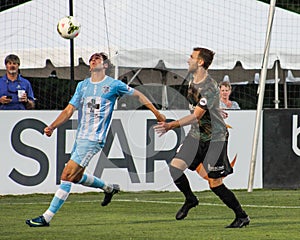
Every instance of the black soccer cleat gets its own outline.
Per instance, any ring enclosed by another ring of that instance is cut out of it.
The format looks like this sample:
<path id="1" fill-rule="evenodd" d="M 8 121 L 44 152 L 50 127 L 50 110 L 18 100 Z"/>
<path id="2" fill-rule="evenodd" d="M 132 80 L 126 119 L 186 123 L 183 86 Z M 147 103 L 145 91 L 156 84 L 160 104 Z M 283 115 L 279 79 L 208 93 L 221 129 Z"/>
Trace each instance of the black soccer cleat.
<path id="1" fill-rule="evenodd" d="M 186 200 L 182 207 L 179 210 L 176 215 L 176 220 L 181 220 L 185 218 L 187 216 L 190 209 L 197 206 L 199 203 L 199 201 L 197 197 L 193 198 L 195 199 L 190 200 Z"/>
<path id="2" fill-rule="evenodd" d="M 228 228 L 241 228 L 245 226 L 245 228 L 248 224 L 249 226 L 250 220 L 249 216 L 248 216 L 244 218 L 235 218 L 233 222 L 229 225 L 225 227 Z"/>
<path id="3" fill-rule="evenodd" d="M 117 184 L 113 184 L 113 188 L 112 192 L 106 193 L 108 192 L 104 192 L 105 195 L 103 200 L 101 204 L 102 206 L 106 206 L 110 203 L 113 196 L 114 195 L 120 192 L 120 186 Z"/>
<path id="4" fill-rule="evenodd" d="M 48 221 L 47 223 L 43 216 L 39 216 L 39 217 L 33 219 L 29 219 L 24 222 L 29 225 L 31 227 L 45 227 L 49 226 L 49 225 Z"/>

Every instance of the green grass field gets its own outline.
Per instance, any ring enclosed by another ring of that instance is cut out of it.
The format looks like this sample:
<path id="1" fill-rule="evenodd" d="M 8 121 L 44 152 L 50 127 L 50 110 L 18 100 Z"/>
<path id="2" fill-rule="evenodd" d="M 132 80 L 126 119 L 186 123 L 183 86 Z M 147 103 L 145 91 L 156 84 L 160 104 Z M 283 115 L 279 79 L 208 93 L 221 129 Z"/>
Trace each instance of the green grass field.
<path id="1" fill-rule="evenodd" d="M 175 221 L 175 215 L 183 202 L 183 196 L 178 192 L 122 192 L 115 196 L 111 204 L 105 207 L 100 206 L 104 193 L 71 194 L 65 204 L 52 221 L 50 227 L 38 228 L 30 228 L 25 223 L 26 219 L 41 215 L 48 206 L 53 195 L 44 195 L 0 196 L 0 239 L 15 240 L 13 239 L 52 240 L 69 239 L 76 240 L 105 239 L 203 239 L 207 240 L 226 239 L 230 240 L 241 239 L 253 239 L 257 240 L 266 239 L 287 239 L 291 240 L 300 239 L 300 190 L 255 190 L 249 194 L 246 190 L 234 191 L 251 218 L 251 222 L 248 227 L 240 229 L 225 229 L 226 225 L 230 224 L 234 217 L 232 211 L 223 205 L 221 201 L 210 191 L 197 192 L 200 202 L 199 206 L 191 210 L 187 218 L 181 221 Z"/>

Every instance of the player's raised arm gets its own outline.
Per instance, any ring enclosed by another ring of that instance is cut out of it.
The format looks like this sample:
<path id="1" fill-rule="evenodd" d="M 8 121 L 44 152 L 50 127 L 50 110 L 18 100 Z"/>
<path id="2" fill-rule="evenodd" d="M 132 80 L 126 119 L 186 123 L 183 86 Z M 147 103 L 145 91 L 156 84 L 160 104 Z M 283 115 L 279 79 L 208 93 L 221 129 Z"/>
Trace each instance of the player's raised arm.
<path id="1" fill-rule="evenodd" d="M 158 111 L 148 98 L 142 93 L 139 91 L 135 89 L 133 93 L 133 97 L 134 96 L 138 97 L 140 102 L 150 110 L 151 110 L 157 119 L 158 122 L 164 122 L 166 119 L 166 117 Z"/>

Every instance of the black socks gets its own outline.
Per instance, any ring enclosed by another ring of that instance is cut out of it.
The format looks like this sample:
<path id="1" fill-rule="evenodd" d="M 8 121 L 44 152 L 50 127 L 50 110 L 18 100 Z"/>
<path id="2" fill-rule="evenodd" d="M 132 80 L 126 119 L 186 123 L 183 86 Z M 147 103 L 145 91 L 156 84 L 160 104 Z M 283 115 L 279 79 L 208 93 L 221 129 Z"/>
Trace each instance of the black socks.
<path id="1" fill-rule="evenodd" d="M 219 186 L 211 189 L 227 206 L 233 210 L 237 218 L 243 218 L 247 217 L 247 215 L 242 208 L 239 202 L 232 191 L 227 188 L 225 188 L 227 187 L 223 184 Z"/>
<path id="2" fill-rule="evenodd" d="M 182 192 L 187 200 L 192 199 L 190 200 L 194 200 L 196 198 L 192 191 L 190 187 L 189 182 L 186 176 L 183 172 L 183 171 L 177 168 L 170 165 L 169 168 L 171 176 L 178 189 Z"/>
<path id="3" fill-rule="evenodd" d="M 211 189 L 224 203 L 228 207 L 233 210 L 237 218 L 245 218 L 248 216 L 244 210 L 242 208 L 238 200 L 232 191 L 227 188 L 224 184 L 220 185 L 220 186 L 212 188 Z M 170 165 L 169 168 L 171 176 L 178 189 L 183 193 L 187 201 L 188 200 L 194 200 L 196 197 L 191 190 L 189 182 L 186 176 L 183 172 L 183 171 L 177 168 Z"/>

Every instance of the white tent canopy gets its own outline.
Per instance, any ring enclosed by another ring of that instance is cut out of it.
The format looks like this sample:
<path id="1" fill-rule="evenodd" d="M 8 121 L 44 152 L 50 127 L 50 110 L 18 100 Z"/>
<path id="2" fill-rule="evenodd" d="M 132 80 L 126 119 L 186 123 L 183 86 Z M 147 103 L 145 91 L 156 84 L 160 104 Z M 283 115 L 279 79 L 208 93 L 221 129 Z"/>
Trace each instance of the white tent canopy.
<path id="1" fill-rule="evenodd" d="M 163 1 L 155 0 L 142 1 L 138 0 L 117 0 L 103 1 L 93 0 L 89 1 L 79 0 L 74 0 L 74 14 L 82 24 L 81 34 L 75 39 L 75 65 L 79 64 L 80 57 L 86 64 L 91 53 L 102 51 L 109 51 L 114 64 L 121 67 L 151 68 L 156 66 L 161 59 L 168 69 L 186 69 L 188 57 L 193 47 L 202 46 L 212 49 L 217 53 L 210 69 L 233 69 L 238 60 L 245 69 L 260 69 L 262 64 L 266 32 L 269 5 L 253 0 L 212 0 L 208 1 L 200 0 L 167 0 Z M 46 66 L 46 60 L 49 59 L 55 67 L 63 67 L 70 66 L 70 58 L 69 41 L 61 38 L 56 31 L 57 20 L 69 13 L 68 0 L 34 0 L 5 11 L 0 13 L 0 20 L 3 26 L 0 31 L 0 59 L 4 59 L 7 54 L 12 53 L 19 55 L 21 59 L 21 68 L 30 69 L 42 68 Z M 269 63 L 268 67 L 272 68 L 275 61 L 279 59 L 281 68 L 286 69 L 300 69 L 300 36 L 299 29 L 300 19 L 299 15 L 276 7 L 271 43 Z M 4 69 L 3 61 L 0 65 L 0 69 Z"/>

